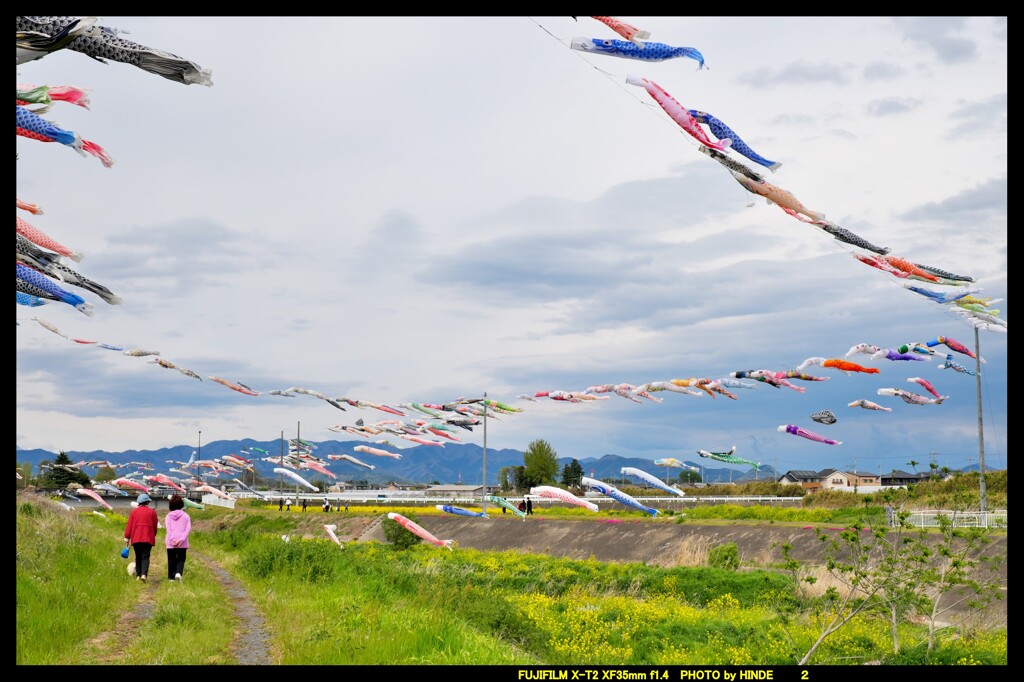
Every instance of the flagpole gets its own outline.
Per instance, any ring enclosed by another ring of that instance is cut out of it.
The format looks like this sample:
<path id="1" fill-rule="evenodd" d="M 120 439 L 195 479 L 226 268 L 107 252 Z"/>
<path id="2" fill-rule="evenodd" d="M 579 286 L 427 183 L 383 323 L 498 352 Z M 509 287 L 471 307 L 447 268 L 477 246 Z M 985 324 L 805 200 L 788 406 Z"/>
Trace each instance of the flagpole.
<path id="1" fill-rule="evenodd" d="M 202 468 L 200 464 L 198 463 L 201 459 L 201 428 L 198 432 L 198 441 L 197 462 L 196 467 L 197 473 L 197 477 L 199 480 L 201 485 L 204 483 L 202 477 L 201 472 Z"/>

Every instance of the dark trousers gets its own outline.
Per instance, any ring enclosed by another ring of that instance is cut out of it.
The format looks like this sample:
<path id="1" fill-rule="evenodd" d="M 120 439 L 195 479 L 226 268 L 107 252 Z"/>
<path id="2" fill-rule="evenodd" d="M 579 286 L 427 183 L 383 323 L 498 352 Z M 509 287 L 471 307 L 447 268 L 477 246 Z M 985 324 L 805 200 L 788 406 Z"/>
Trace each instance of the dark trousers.
<path id="1" fill-rule="evenodd" d="M 173 580 L 176 574 L 183 574 L 185 565 L 187 548 L 167 548 L 168 579 Z"/>
<path id="2" fill-rule="evenodd" d="M 148 571 L 151 552 L 153 545 L 148 543 L 141 542 L 132 544 L 135 554 L 136 572 L 136 576 L 148 576 Z"/>

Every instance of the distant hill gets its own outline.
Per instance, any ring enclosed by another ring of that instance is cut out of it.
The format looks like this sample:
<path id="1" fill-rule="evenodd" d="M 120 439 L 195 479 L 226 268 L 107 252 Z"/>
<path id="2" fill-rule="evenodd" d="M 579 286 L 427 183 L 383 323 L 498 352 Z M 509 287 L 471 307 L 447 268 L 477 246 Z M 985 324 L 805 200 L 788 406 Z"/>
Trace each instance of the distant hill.
<path id="1" fill-rule="evenodd" d="M 329 462 L 328 469 L 343 481 L 366 481 L 374 486 L 392 482 L 408 484 L 437 482 L 441 484 L 480 484 L 483 472 L 483 449 L 480 445 L 465 443 L 448 443 L 441 447 L 420 445 L 401 449 L 379 445 L 374 446 L 402 454 L 400 461 L 353 451 L 354 446 L 369 444 L 364 440 L 340 441 L 316 441 L 314 454 L 324 459 L 329 454 L 348 454 L 376 467 L 372 470 L 342 460 Z M 165 473 L 176 466 L 173 461 L 187 461 L 196 448 L 187 444 L 154 450 L 101 451 L 65 451 L 72 461 L 107 460 L 114 463 L 145 462 L 152 464 L 154 472 Z M 622 466 L 638 468 L 664 480 L 667 476 L 678 477 L 681 470 L 654 466 L 652 460 L 607 454 L 599 458 L 579 459 L 585 475 L 602 480 L 620 479 Z M 202 445 L 200 459 L 215 459 L 255 447 L 268 451 L 271 456 L 277 456 L 288 449 L 280 440 L 268 441 L 242 439 L 210 442 Z M 502 468 L 524 465 L 523 451 L 488 448 L 486 465 L 488 485 L 498 485 L 498 473 Z M 755 472 L 750 468 L 711 468 L 704 465 L 705 482 L 743 482 L 755 480 Z M 58 453 L 37 449 L 16 449 L 17 463 L 30 462 L 36 474 L 40 461 L 54 461 Z M 256 461 L 257 475 L 264 478 L 277 478 L 272 471 L 276 464 L 257 460 L 265 455 L 255 453 L 241 456 Z M 756 475 L 757 480 L 776 480 L 778 475 L 771 466 L 763 465 Z M 306 471 L 302 475 L 310 481 L 320 479 L 335 480 L 317 472 Z M 572 458 L 561 457 L 558 461 L 558 477 Z M 95 474 L 95 469 L 86 467 L 86 473 Z M 686 462 L 700 468 L 701 462 Z M 131 469 L 120 469 L 118 473 L 127 473 Z"/>

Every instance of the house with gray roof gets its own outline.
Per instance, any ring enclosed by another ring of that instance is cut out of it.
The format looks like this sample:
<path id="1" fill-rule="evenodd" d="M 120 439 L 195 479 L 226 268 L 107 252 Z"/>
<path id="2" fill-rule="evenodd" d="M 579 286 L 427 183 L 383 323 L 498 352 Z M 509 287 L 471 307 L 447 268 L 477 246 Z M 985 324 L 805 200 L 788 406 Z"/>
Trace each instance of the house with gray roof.
<path id="1" fill-rule="evenodd" d="M 822 485 L 820 473 L 812 470 L 790 470 L 780 476 L 777 482 L 782 483 L 795 484 L 799 485 L 810 492 L 821 489 Z"/>

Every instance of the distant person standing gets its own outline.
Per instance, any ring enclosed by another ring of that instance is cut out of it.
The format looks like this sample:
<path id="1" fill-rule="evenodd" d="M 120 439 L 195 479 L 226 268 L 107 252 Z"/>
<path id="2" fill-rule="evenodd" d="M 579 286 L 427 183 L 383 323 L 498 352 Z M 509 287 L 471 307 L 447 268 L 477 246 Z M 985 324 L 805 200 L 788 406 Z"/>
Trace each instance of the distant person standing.
<path id="1" fill-rule="evenodd" d="M 286 511 L 290 511 L 290 507 L 292 502 L 290 498 L 286 500 Z"/>
<path id="2" fill-rule="evenodd" d="M 889 527 L 894 527 L 895 515 L 895 511 L 891 504 L 887 504 L 886 507 L 887 523 Z"/>
<path id="3" fill-rule="evenodd" d="M 191 527 L 191 521 L 189 516 L 184 510 L 184 499 L 175 493 L 169 500 L 169 512 L 165 518 L 165 541 L 167 554 L 168 574 L 168 580 L 181 581 L 186 559 L 186 554 L 189 547 L 189 538 Z"/>
<path id="4" fill-rule="evenodd" d="M 284 498 L 279 498 L 279 511 L 283 511 L 284 507 Z"/>
<path id="5" fill-rule="evenodd" d="M 349 505 L 347 501 L 345 501 L 344 506 L 344 511 L 347 512 L 349 508 Z"/>
<path id="6" fill-rule="evenodd" d="M 305 512 L 307 511 L 307 502 L 306 498 L 303 498 L 302 503 L 302 511 Z"/>
<path id="7" fill-rule="evenodd" d="M 533 508 L 532 499 L 527 497 L 526 502 L 526 512 L 529 516 L 533 514 Z"/>
<path id="8" fill-rule="evenodd" d="M 126 546 L 131 545 L 135 553 L 135 559 L 136 579 L 146 583 L 152 547 L 155 545 L 158 520 L 156 511 L 148 505 L 153 499 L 146 493 L 141 493 L 136 500 L 138 506 L 133 509 L 129 515 L 124 533 Z"/>
<path id="9" fill-rule="evenodd" d="M 326 513 L 330 511 L 330 504 L 329 500 L 325 498 L 323 506 L 323 511 Z"/>

